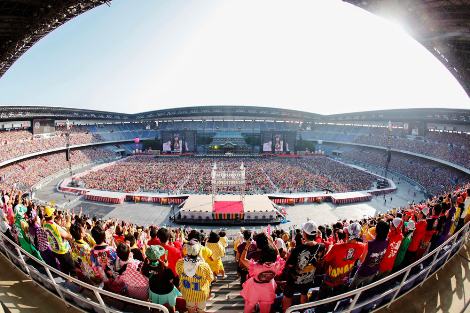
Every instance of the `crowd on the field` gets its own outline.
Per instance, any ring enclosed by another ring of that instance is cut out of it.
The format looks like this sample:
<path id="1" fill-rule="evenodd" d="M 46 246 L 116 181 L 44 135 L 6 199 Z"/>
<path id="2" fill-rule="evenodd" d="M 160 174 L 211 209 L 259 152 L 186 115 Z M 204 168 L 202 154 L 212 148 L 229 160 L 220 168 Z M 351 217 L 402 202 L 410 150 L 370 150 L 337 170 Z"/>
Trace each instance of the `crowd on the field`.
<path id="1" fill-rule="evenodd" d="M 189 228 L 168 228 L 157 226 L 143 227 L 127 222 L 113 219 L 103 220 L 70 210 L 61 211 L 50 206 L 38 206 L 13 188 L 0 191 L 0 231 L 24 249 L 49 265 L 95 286 L 130 297 L 167 306 L 170 311 L 204 312 L 207 303 L 212 296 L 211 285 L 218 279 L 225 279 L 224 262 L 235 262 L 242 286 L 241 295 L 245 302 L 245 312 L 252 312 L 257 304 L 261 313 L 270 312 L 272 304 L 285 309 L 292 305 L 294 296 L 300 294 L 300 302 L 315 301 L 366 285 L 410 264 L 437 247 L 458 230 L 470 219 L 470 184 L 424 202 L 356 221 L 342 220 L 330 225 L 317 225 L 313 220 L 284 231 L 270 226 L 259 232 L 243 229 L 232 238 L 235 258 L 229 259 L 225 257 L 233 251 L 225 231 L 207 233 Z M 311 287 L 319 287 L 319 293 L 310 294 Z M 332 309 L 321 306 L 318 311 Z"/>
<path id="2" fill-rule="evenodd" d="M 285 193 L 302 192 L 307 192 L 319 190 L 328 190 L 336 192 L 344 192 L 370 189 L 377 177 L 362 171 L 345 165 L 323 156 L 307 158 L 232 158 L 226 161 L 218 159 L 204 158 L 166 158 L 141 155 L 131 157 L 104 168 L 90 172 L 80 178 L 87 188 L 94 189 L 126 192 L 147 191 L 177 193 L 206 193 L 211 191 L 211 172 L 215 162 L 218 170 L 238 170 L 243 163 L 245 168 L 246 182 L 245 190 L 247 194 L 281 192 Z M 237 190 L 229 186 L 220 192 L 230 193 Z"/>
<path id="3" fill-rule="evenodd" d="M 413 180 L 421 185 L 431 194 L 438 194 L 450 189 L 457 184 L 461 184 L 468 181 L 468 177 L 464 174 L 450 167 L 446 167 L 437 163 L 420 158 L 407 155 L 402 155 L 397 153 L 393 153 L 390 161 L 389 170 L 403 175 Z M 357 148 L 350 148 L 342 153 L 342 159 L 369 164 L 383 168 L 385 166 L 386 156 L 385 152 L 372 149 L 356 147 Z"/>
<path id="4" fill-rule="evenodd" d="M 49 176 L 59 172 L 69 167 L 69 163 L 66 159 L 66 152 L 61 152 L 52 154 L 39 156 L 35 158 L 22 161 L 0 168 L 0 188 L 8 188 L 17 187 L 23 190 L 28 190 L 43 179 Z M 89 148 L 80 150 L 72 150 L 70 153 L 70 164 L 72 167 L 83 164 L 89 164 L 99 160 L 110 160 L 116 155 L 112 152 L 103 148 Z"/>

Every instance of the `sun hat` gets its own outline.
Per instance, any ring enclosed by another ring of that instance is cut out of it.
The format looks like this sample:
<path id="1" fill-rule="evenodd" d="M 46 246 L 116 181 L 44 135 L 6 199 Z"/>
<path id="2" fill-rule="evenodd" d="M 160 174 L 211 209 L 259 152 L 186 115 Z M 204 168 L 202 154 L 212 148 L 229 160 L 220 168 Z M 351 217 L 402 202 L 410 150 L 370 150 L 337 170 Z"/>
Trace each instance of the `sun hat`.
<path id="1" fill-rule="evenodd" d="M 399 228 L 402 223 L 402 219 L 397 217 L 393 219 L 392 222 L 392 223 L 395 228 Z"/>
<path id="2" fill-rule="evenodd" d="M 166 250 L 162 247 L 158 245 L 152 245 L 148 247 L 145 252 L 146 257 L 153 263 L 158 262 L 161 257 L 166 254 Z"/>
<path id="3" fill-rule="evenodd" d="M 311 221 L 309 221 L 305 223 L 302 228 L 303 232 L 307 234 L 308 235 L 315 235 L 317 233 L 318 229 L 317 224 Z"/>
<path id="4" fill-rule="evenodd" d="M 194 239 L 191 239 L 185 246 L 186 254 L 189 256 L 198 256 L 201 249 L 201 245 L 198 240 Z"/>
<path id="5" fill-rule="evenodd" d="M 361 226 L 359 223 L 355 222 L 351 224 L 350 224 L 347 229 L 348 231 L 350 241 L 352 239 L 358 239 L 360 238 L 361 230 Z"/>
<path id="6" fill-rule="evenodd" d="M 55 208 L 48 206 L 47 205 L 44 209 L 44 216 L 47 217 L 52 217 L 55 211 Z"/>

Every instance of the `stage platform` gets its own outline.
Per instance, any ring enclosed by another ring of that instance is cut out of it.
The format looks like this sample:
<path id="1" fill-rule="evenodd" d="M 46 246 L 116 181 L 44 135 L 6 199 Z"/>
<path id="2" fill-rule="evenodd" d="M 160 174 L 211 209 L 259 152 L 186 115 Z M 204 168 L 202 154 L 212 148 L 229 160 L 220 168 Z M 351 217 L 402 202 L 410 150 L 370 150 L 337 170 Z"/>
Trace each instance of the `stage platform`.
<path id="1" fill-rule="evenodd" d="M 125 195 L 121 193 L 105 191 L 93 190 L 92 190 L 85 194 L 85 199 L 87 200 L 106 203 L 117 204 L 121 204 L 123 203 L 125 199 Z"/>
<path id="2" fill-rule="evenodd" d="M 178 214 L 177 221 L 182 222 L 187 221 L 193 223 L 194 221 L 207 222 L 224 221 L 222 222 L 233 221 L 242 221 L 246 222 L 251 221 L 262 221 L 262 223 L 277 222 L 278 212 L 269 198 L 265 195 L 246 195 L 242 202 L 239 195 L 218 195 L 215 200 L 214 204 L 210 195 L 190 195 L 186 200 Z"/>
<path id="3" fill-rule="evenodd" d="M 337 204 L 347 204 L 360 202 L 369 201 L 371 200 L 372 196 L 370 193 L 364 192 L 349 192 L 347 193 L 336 193 L 331 195 L 331 199 L 332 203 Z"/>
<path id="4" fill-rule="evenodd" d="M 214 201 L 213 206 L 213 218 L 216 219 L 243 219 L 244 213 L 244 206 L 243 201 Z"/>

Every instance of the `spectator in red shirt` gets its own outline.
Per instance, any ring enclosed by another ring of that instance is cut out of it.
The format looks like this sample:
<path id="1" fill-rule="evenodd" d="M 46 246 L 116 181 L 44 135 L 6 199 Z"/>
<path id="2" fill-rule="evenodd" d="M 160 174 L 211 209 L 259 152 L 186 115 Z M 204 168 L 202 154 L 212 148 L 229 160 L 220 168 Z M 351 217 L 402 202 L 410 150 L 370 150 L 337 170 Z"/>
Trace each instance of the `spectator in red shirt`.
<path id="1" fill-rule="evenodd" d="M 125 239 L 125 236 L 124 236 L 122 227 L 119 225 L 117 225 L 115 229 L 115 233 L 113 234 L 114 246 L 118 247 L 117 246 L 121 243 L 124 243 Z"/>
<path id="2" fill-rule="evenodd" d="M 427 253 L 430 246 L 431 240 L 436 232 L 435 229 L 435 225 L 437 222 L 438 217 L 437 216 L 433 216 L 433 217 L 427 219 L 426 222 L 426 229 L 424 235 L 421 240 L 420 243 L 419 247 L 416 252 L 416 260 L 421 258 L 425 253 Z"/>
<path id="3" fill-rule="evenodd" d="M 403 267 L 405 267 L 410 264 L 416 261 L 416 257 L 417 251 L 420 245 L 420 243 L 424 236 L 426 231 L 427 222 L 426 221 L 426 216 L 429 211 L 429 207 L 423 207 L 418 214 L 417 220 L 415 224 L 415 228 L 411 242 L 406 253 L 404 262 Z"/>
<path id="4" fill-rule="evenodd" d="M 160 245 L 160 241 L 157 237 L 157 229 L 155 227 L 151 226 L 150 231 L 150 236 L 151 238 L 147 243 L 148 246 L 155 245 Z"/>
<path id="5" fill-rule="evenodd" d="M 160 242 L 160 246 L 161 246 L 167 251 L 168 267 L 172 270 L 176 277 L 177 274 L 176 271 L 176 264 L 179 259 L 182 259 L 182 254 L 181 250 L 178 249 L 172 245 L 168 244 L 168 242 L 170 238 L 170 231 L 166 228 L 160 228 L 157 232 L 157 236 Z"/>
<path id="6" fill-rule="evenodd" d="M 331 245 L 332 246 L 334 243 L 333 230 L 331 228 L 327 227 L 325 231 L 327 239 L 324 241 L 326 251 L 328 251 Z"/>
<path id="7" fill-rule="evenodd" d="M 393 269 L 396 257 L 402 241 L 403 237 L 402 229 L 403 225 L 402 219 L 397 217 L 392 220 L 391 227 L 390 231 L 388 235 L 388 246 L 385 254 L 381 262 L 379 267 L 379 271 L 382 276 L 388 275 Z"/>
<path id="8" fill-rule="evenodd" d="M 359 260 L 363 261 L 365 257 L 367 249 L 367 245 L 359 241 L 361 237 L 361 227 L 359 223 L 353 223 L 348 226 L 349 241 L 342 243 L 334 244 L 328 253 L 324 256 L 324 268 L 326 273 L 324 281 L 319 292 L 319 298 L 322 299 L 339 294 L 347 290 L 349 286 L 350 277 L 356 264 Z"/>

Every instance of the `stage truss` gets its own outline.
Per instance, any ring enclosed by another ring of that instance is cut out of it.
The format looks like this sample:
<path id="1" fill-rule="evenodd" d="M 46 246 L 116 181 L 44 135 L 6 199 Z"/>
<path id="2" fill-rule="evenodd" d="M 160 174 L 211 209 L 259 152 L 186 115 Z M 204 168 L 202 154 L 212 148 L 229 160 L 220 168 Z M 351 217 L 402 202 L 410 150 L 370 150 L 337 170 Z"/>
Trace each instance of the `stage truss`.
<path id="1" fill-rule="evenodd" d="M 243 162 L 238 170 L 225 170 L 222 168 L 218 168 L 215 162 L 212 168 L 211 178 L 212 186 L 212 204 L 217 201 L 218 194 L 226 192 L 240 196 L 240 201 L 243 201 L 245 197 L 246 180 L 245 177 L 245 168 Z"/>

